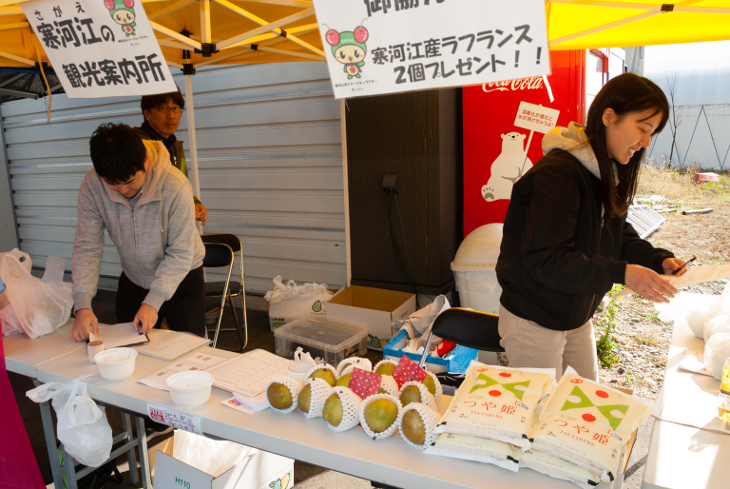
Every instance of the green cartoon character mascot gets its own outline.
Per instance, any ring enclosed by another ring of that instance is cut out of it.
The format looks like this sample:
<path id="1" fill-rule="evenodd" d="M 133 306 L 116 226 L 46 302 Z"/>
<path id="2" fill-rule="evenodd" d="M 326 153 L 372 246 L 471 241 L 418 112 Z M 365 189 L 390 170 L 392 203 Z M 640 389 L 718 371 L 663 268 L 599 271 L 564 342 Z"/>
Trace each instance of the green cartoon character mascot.
<path id="1" fill-rule="evenodd" d="M 325 24 L 322 24 L 329 29 L 325 35 L 326 42 L 332 46 L 332 52 L 338 62 L 344 65 L 343 71 L 348 74 L 348 80 L 354 78 L 361 78 L 361 67 L 365 64 L 364 59 L 367 52 L 366 42 L 369 36 L 368 30 L 361 25 L 351 31 L 347 31 L 339 33 Z"/>
<path id="2" fill-rule="evenodd" d="M 136 22 L 135 24 L 134 0 L 104 0 L 104 6 L 108 9 L 113 20 L 122 27 L 123 32 L 125 33 L 127 37 L 136 35 L 135 30 Z"/>

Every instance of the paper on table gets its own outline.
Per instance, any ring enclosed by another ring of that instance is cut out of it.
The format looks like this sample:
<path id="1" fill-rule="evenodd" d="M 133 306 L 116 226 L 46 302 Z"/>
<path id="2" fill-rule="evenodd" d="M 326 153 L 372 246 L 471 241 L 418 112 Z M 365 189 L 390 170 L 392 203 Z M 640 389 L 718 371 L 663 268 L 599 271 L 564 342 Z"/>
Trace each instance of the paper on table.
<path id="1" fill-rule="evenodd" d="M 261 411 L 270 407 L 265 391 L 253 397 L 251 397 L 238 393 L 234 392 L 234 398 L 239 402 L 245 405 L 249 408 L 256 412 Z"/>
<path id="2" fill-rule="evenodd" d="M 685 349 L 683 353 L 684 357 L 677 366 L 681 369 L 712 377 L 711 373 L 705 369 L 703 361 L 703 353 L 687 349 Z"/>
<path id="3" fill-rule="evenodd" d="M 89 341 L 102 341 L 104 344 L 104 349 L 108 349 L 125 346 L 137 345 L 148 342 L 149 338 L 146 334 L 140 335 L 134 327 L 132 322 L 127 323 L 120 323 L 112 325 L 99 324 L 99 336 L 90 331 Z"/>
<path id="4" fill-rule="evenodd" d="M 198 352 L 182 359 L 180 361 L 172 363 L 160 370 L 138 381 L 140 383 L 148 386 L 167 391 L 167 387 L 164 382 L 168 377 L 178 372 L 196 370 L 208 371 L 216 366 L 221 364 L 226 361 L 226 358 L 213 355 L 206 352 Z"/>
<path id="5" fill-rule="evenodd" d="M 211 340 L 203 338 L 193 334 L 169 330 L 157 329 L 153 329 L 148 333 L 149 343 L 141 346 L 136 346 L 135 349 L 141 354 L 152 357 L 170 361 L 199 347 L 208 344 Z"/>
<path id="6" fill-rule="evenodd" d="M 236 397 L 232 397 L 232 398 L 225 400 L 221 402 L 222 404 L 244 413 L 247 414 L 254 414 L 256 411 L 248 407 L 242 403 L 238 401 Z"/>
<path id="7" fill-rule="evenodd" d="M 265 391 L 267 381 L 273 377 L 286 375 L 287 370 L 294 362 L 261 349 L 256 349 L 241 355 L 227 362 L 216 367 L 210 371 L 214 376 L 214 386 L 230 392 L 240 393 L 246 396 L 253 397 Z"/>
<path id="8" fill-rule="evenodd" d="M 699 266 L 688 268 L 686 273 L 682 274 L 681 276 L 663 275 L 660 277 L 662 278 L 677 288 L 688 285 L 730 278 L 730 264 L 721 265 Z M 621 296 L 634 293 L 631 289 L 626 288 L 617 294 Z"/>

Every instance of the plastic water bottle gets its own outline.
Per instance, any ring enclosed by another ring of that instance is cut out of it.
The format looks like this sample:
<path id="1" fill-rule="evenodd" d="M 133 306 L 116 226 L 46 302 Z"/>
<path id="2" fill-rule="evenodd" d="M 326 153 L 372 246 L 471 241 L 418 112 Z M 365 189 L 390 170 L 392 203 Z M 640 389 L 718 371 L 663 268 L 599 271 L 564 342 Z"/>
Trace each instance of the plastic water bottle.
<path id="1" fill-rule="evenodd" d="M 721 400 L 723 400 L 726 408 L 730 408 L 730 356 L 725 362 L 723 366 L 722 372 L 721 387 L 719 396 Z"/>

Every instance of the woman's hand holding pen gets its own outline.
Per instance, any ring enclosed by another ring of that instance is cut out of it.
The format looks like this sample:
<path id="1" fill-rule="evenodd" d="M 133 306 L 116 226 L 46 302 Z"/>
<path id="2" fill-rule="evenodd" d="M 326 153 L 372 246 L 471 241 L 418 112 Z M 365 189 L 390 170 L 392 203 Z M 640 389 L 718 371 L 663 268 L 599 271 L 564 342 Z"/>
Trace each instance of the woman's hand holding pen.
<path id="1" fill-rule="evenodd" d="M 675 258 L 671 258 L 665 259 L 662 263 L 665 275 L 669 275 L 680 276 L 684 274 L 687 270 L 686 265 L 697 259 L 694 257 L 686 262 L 680 259 Z"/>
<path id="2" fill-rule="evenodd" d="M 628 287 L 636 293 L 651 301 L 658 302 L 668 303 L 670 298 L 679 292 L 676 288 L 651 269 L 638 265 L 627 265 L 625 275 L 625 282 Z M 677 260 L 671 258 L 664 261 L 663 266 L 666 273 L 668 260 Z M 681 266 L 682 261 L 678 260 L 680 263 L 677 267 Z M 675 268 L 669 268 L 670 272 Z"/>

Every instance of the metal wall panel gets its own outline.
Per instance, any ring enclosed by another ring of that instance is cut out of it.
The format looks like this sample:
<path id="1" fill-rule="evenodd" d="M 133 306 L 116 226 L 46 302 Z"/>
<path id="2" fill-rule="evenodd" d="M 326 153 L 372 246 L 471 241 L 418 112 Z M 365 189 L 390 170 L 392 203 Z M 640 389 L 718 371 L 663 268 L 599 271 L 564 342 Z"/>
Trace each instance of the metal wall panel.
<path id="1" fill-rule="evenodd" d="M 333 97 L 325 63 L 291 63 L 283 64 L 219 67 L 200 70 L 193 78 L 195 114 L 202 202 L 208 207 L 208 221 L 204 233 L 232 233 L 239 236 L 244 246 L 247 291 L 270 290 L 275 274 L 301 282 L 317 281 L 338 287 L 346 282 L 345 216 L 339 103 Z M 71 100 L 64 95 L 53 98 L 50 124 L 46 119 L 46 100 L 4 103 L 2 109 L 13 195 L 16 209 L 21 248 L 32 256 L 34 264 L 42 268 L 48 255 L 62 256 L 70 260 L 76 222 L 76 204 L 80 182 L 91 167 L 88 151 L 88 138 L 99 123 L 120 122 L 135 126 L 143 122 L 138 98 Z M 121 272 L 118 253 L 107 235 L 101 273 L 117 275 Z M 177 134 L 188 151 L 187 119 L 183 116 Z M 221 274 L 211 271 L 207 280 L 221 279 Z M 184 91 L 183 76 L 175 76 L 179 87 Z"/>

